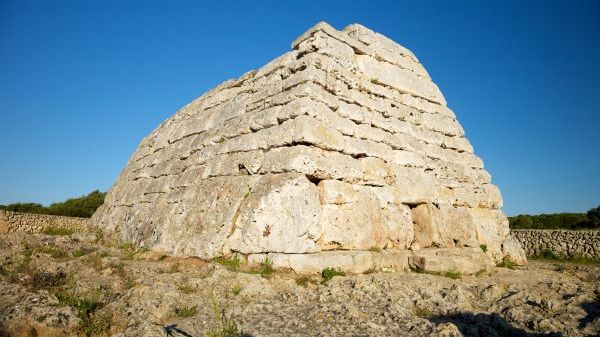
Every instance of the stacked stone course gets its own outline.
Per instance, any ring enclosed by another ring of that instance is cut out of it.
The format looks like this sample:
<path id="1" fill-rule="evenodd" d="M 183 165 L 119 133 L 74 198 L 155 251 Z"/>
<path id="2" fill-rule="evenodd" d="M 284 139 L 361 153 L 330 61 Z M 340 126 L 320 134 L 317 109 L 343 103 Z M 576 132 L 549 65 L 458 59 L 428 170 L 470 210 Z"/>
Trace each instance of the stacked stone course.
<path id="1" fill-rule="evenodd" d="M 141 142 L 91 223 L 125 240 L 180 256 L 195 256 L 207 259 L 220 255 L 313 254 L 328 251 L 410 250 L 414 252 L 427 248 L 476 248 L 485 243 L 490 258 L 497 263 L 505 257 L 524 264 L 525 257 L 517 242 L 509 236 L 508 222 L 501 210 L 502 198 L 480 158 L 476 156 L 453 111 L 449 109 L 443 96 L 412 52 L 381 35 L 359 25 L 352 25 L 340 32 L 321 22 L 292 42 L 292 50 L 256 71 L 252 71 L 235 80 L 227 81 L 193 101 L 163 123 Z"/>
<path id="2" fill-rule="evenodd" d="M 550 251 L 561 257 L 583 257 L 600 259 L 600 231 L 588 230 L 544 230 L 525 229 L 521 230 L 512 230 L 513 236 L 520 242 L 528 256 L 540 255 L 545 251 Z"/>
<path id="3" fill-rule="evenodd" d="M 5 233 L 19 232 L 38 233 L 42 232 L 48 228 L 57 228 L 72 229 L 78 231 L 86 230 L 88 219 L 84 218 L 61 216 L 41 214 L 23 213 L 0 210 L 0 232 Z"/>

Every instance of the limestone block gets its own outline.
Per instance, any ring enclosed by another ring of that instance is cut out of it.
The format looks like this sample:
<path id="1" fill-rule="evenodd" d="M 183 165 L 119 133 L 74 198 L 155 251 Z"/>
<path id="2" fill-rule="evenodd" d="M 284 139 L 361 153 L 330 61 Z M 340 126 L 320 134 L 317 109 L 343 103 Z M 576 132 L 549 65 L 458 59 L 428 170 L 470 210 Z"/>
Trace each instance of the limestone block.
<path id="1" fill-rule="evenodd" d="M 487 252 L 496 262 L 500 262 L 504 256 L 501 247 L 502 243 L 509 234 L 509 230 L 508 221 L 505 215 L 500 210 L 495 210 L 476 208 L 471 208 L 469 210 L 475 226 L 479 243 L 487 245 Z"/>
<path id="2" fill-rule="evenodd" d="M 527 261 L 525 252 L 518 240 L 511 235 L 509 235 L 504 240 L 501 247 L 504 254 L 504 258 L 509 260 L 518 265 L 526 265 Z"/>
<path id="3" fill-rule="evenodd" d="M 408 250 L 384 250 L 380 252 L 372 252 L 372 258 L 373 268 L 378 271 L 391 272 L 400 272 L 409 270 L 409 257 L 412 256 L 413 252 Z"/>
<path id="4" fill-rule="evenodd" d="M 398 196 L 402 203 L 409 204 L 420 204 L 434 201 L 436 199 L 435 195 L 436 191 L 435 184 L 432 176 L 426 173 L 420 168 L 407 167 L 395 165 L 390 165 L 393 171 L 395 179 L 392 185 L 399 187 L 398 192 L 403 194 Z"/>
<path id="5" fill-rule="evenodd" d="M 315 242 L 321 231 L 319 224 L 321 209 L 318 190 L 304 175 L 295 173 L 264 176 L 257 183 L 253 189 L 248 189 L 234 219 L 233 231 L 229 238 L 226 247 L 230 250 L 246 254 L 264 252 L 302 253 L 318 251 L 319 249 Z"/>
<path id="6" fill-rule="evenodd" d="M 439 225 L 440 236 L 448 241 L 451 240 L 457 246 L 478 247 L 479 243 L 477 238 L 476 229 L 468 209 L 464 207 L 455 207 L 448 205 L 440 204 L 439 208 L 442 218 L 443 219 Z"/>
<path id="7" fill-rule="evenodd" d="M 409 256 L 409 264 L 411 269 L 419 270 L 438 273 L 451 272 L 459 272 L 463 274 L 474 274 L 483 269 L 489 269 L 494 265 L 492 260 L 478 248 L 472 249 L 467 248 L 455 249 L 450 249 L 446 248 L 438 249 L 433 248 L 420 250 Z"/>
<path id="8" fill-rule="evenodd" d="M 319 241 L 320 246 L 325 250 L 344 249 L 367 250 L 373 247 L 384 247 L 387 237 L 387 227 L 382 216 L 379 205 L 374 196 L 362 192 L 357 201 L 352 203 L 338 205 L 334 204 L 327 204 L 322 206 L 321 212 L 320 225 L 323 231 Z"/>
<path id="9" fill-rule="evenodd" d="M 402 92 L 404 92 L 436 102 L 442 105 L 446 105 L 445 99 L 436 85 L 432 82 L 418 76 L 413 72 L 388 63 L 378 61 L 372 57 L 367 55 L 355 55 L 355 62 L 358 68 L 362 73 L 365 78 L 390 86 Z"/>
<path id="10" fill-rule="evenodd" d="M 431 204 L 420 204 L 413 208 L 412 209 L 412 218 L 414 222 L 414 232 L 415 230 L 414 238 L 412 245 L 417 249 L 428 247 L 435 245 L 443 245 L 442 238 L 440 235 L 439 227 L 442 221 L 442 218 L 438 208 Z"/>
<path id="11" fill-rule="evenodd" d="M 292 269 L 293 271 L 305 273 L 320 273 L 327 268 L 332 268 L 342 270 L 353 273 L 362 273 L 369 270 L 373 267 L 371 252 L 365 251 L 329 251 L 310 254 L 291 254 L 271 253 L 267 254 L 268 259 L 272 261 L 274 268 L 279 268 Z M 263 255 L 256 257 L 250 255 L 249 261 L 261 263 Z"/>

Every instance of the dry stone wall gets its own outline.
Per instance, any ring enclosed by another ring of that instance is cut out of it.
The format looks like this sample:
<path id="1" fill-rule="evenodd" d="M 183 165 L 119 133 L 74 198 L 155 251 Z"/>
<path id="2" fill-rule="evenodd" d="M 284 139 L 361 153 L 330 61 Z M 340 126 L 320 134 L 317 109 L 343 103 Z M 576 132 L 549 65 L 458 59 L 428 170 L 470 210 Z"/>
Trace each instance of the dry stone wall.
<path id="1" fill-rule="evenodd" d="M 0 233 L 20 232 L 37 233 L 41 232 L 50 227 L 55 228 L 61 228 L 77 230 L 86 230 L 88 219 L 84 218 L 61 216 L 41 214 L 22 213 L 0 210 Z"/>
<path id="2" fill-rule="evenodd" d="M 513 236 L 520 242 L 528 256 L 533 256 L 538 255 L 545 251 L 551 251 L 560 256 L 565 257 L 575 257 L 600 258 L 600 231 L 586 230 L 536 230 L 532 229 L 528 230 L 525 229 L 521 230 L 512 230 Z"/>
<path id="3" fill-rule="evenodd" d="M 525 262 L 524 252 L 509 234 L 508 222 L 501 210 L 502 198 L 480 158 L 476 155 L 453 111 L 449 109 L 441 92 L 412 52 L 381 35 L 359 25 L 351 25 L 340 31 L 320 22 L 292 43 L 292 50 L 257 70 L 223 83 L 186 106 L 164 122 L 141 142 L 91 222 L 123 240 L 177 255 L 205 258 L 233 254 L 312 254 L 326 251 L 419 250 L 430 247 L 457 248 L 487 246 L 487 255 L 496 262 L 508 257 L 520 264 Z"/>

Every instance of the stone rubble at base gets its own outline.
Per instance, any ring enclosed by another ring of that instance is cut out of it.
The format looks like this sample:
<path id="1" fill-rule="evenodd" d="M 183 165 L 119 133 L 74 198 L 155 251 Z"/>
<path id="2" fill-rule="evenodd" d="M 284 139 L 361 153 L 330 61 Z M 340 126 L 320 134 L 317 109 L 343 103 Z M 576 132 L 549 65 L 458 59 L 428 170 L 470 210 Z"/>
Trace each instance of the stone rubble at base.
<path id="1" fill-rule="evenodd" d="M 453 111 L 448 108 L 442 94 L 412 52 L 381 35 L 355 23 L 339 32 L 322 21 L 292 43 L 293 50 L 236 80 L 228 80 L 190 103 L 164 122 L 141 142 L 90 223 L 123 240 L 178 256 L 194 256 L 206 259 L 224 255 L 270 254 L 297 266 L 298 270 L 314 268 L 314 256 L 320 256 L 331 267 L 345 268 L 349 262 L 359 259 L 370 250 L 381 250 L 392 255 L 399 251 L 450 248 L 482 266 L 509 258 L 520 265 L 526 262 L 524 252 L 509 233 L 508 222 L 501 210 L 503 198 L 476 155 Z M 473 256 L 473 248 L 479 250 L 482 245 L 486 246 L 487 263 Z M 424 267 L 438 265 L 430 255 L 412 264 Z M 470 272 L 479 268 L 464 268 Z"/>

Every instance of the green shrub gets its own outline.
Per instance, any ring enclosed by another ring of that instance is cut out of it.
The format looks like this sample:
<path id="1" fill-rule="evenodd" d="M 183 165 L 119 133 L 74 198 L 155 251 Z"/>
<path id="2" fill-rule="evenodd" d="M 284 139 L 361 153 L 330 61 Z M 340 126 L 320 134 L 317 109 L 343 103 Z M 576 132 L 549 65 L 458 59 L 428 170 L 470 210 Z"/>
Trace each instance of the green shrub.
<path id="1" fill-rule="evenodd" d="M 321 274 L 322 278 L 322 284 L 325 284 L 330 281 L 333 277 L 338 276 L 346 276 L 345 272 L 331 268 L 327 268 L 323 270 Z"/>
<path id="2" fill-rule="evenodd" d="M 309 277 L 305 276 L 302 276 L 297 278 L 296 277 L 295 282 L 296 284 L 302 287 L 307 287 L 310 282 L 311 284 L 311 280 Z"/>
<path id="3" fill-rule="evenodd" d="M 97 208 L 103 204 L 106 193 L 96 190 L 83 197 L 69 199 L 63 202 L 54 203 L 47 207 L 37 203 L 14 203 L 9 205 L 3 206 L 3 209 L 10 211 L 25 213 L 31 213 L 57 215 L 90 218 Z M 57 235 L 65 235 L 63 234 L 54 234 Z"/>
<path id="4" fill-rule="evenodd" d="M 482 244 L 481 243 L 480 248 L 485 254 L 487 252 L 488 248 L 486 244 Z"/>
<path id="5" fill-rule="evenodd" d="M 516 266 L 510 259 L 505 258 L 498 265 L 497 263 L 497 267 L 501 267 L 511 269 L 515 269 L 515 265 Z"/>
<path id="6" fill-rule="evenodd" d="M 560 213 L 550 214 L 528 215 L 519 215 L 509 218 L 510 229 L 581 229 L 585 228 L 600 229 L 600 205 L 596 208 L 591 209 L 586 213 Z"/>
<path id="7" fill-rule="evenodd" d="M 224 266 L 228 269 L 232 271 L 235 271 L 239 269 L 240 265 L 240 261 L 238 257 L 226 258 L 228 257 L 216 257 L 211 260 L 214 262 L 220 264 Z"/>
<path id="8" fill-rule="evenodd" d="M 238 295 L 241 293 L 242 289 L 242 287 L 238 286 L 234 286 L 231 290 L 233 294 L 237 296 Z"/>
<path id="9" fill-rule="evenodd" d="M 55 293 L 55 295 L 61 304 L 70 306 L 78 311 L 78 316 L 83 320 L 88 319 L 89 321 L 90 316 L 95 310 L 99 308 L 101 304 L 96 297 L 87 297 L 81 296 L 71 293 L 64 291 L 59 291 Z"/>
<path id="10" fill-rule="evenodd" d="M 444 272 L 440 274 L 443 276 L 446 277 L 453 279 L 459 279 L 462 277 L 462 273 L 457 271 L 451 270 L 447 271 Z"/>

